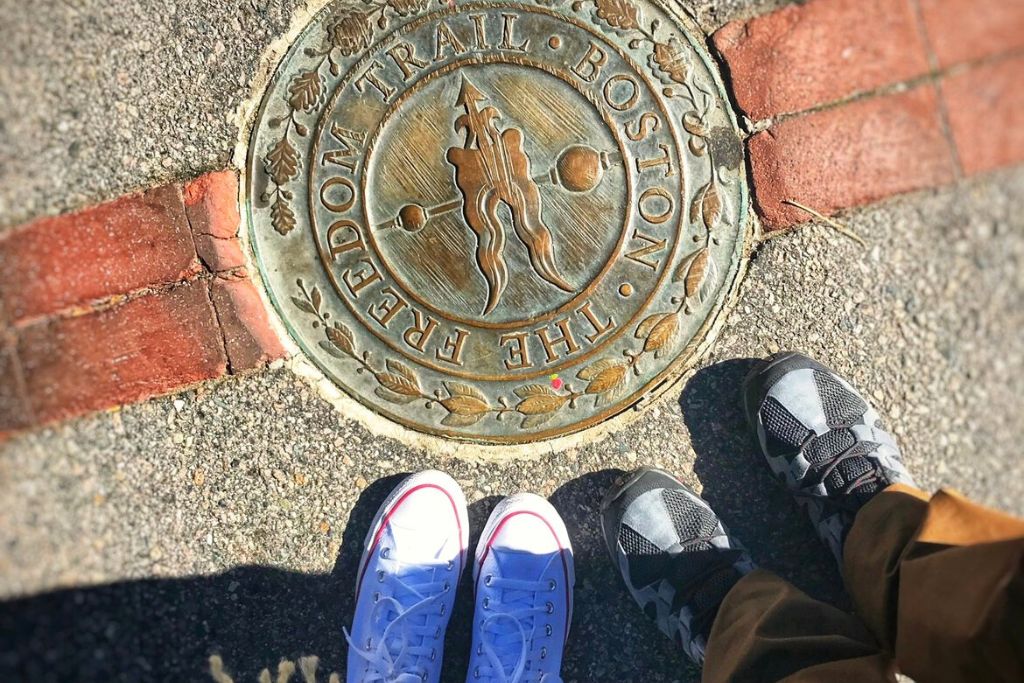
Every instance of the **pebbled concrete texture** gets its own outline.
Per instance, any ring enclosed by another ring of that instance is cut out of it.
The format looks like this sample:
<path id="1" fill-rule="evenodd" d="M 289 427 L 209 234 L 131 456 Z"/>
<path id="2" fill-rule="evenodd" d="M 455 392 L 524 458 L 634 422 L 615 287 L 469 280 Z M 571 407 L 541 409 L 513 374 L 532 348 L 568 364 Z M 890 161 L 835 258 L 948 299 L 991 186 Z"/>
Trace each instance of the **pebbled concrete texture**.
<path id="1" fill-rule="evenodd" d="M 232 158 L 239 135 L 237 114 L 241 103 L 251 96 L 263 53 L 287 30 L 297 10 L 322 8 L 325 0 L 181 0 L 172 3 L 159 0 L 41 0 L 37 2 L 0 1 L 0 141 L 0 230 L 42 215 L 54 214 L 116 197 L 134 190 L 223 168 Z M 733 19 L 785 4 L 787 0 L 681 0 L 706 31 Z"/>
<path id="2" fill-rule="evenodd" d="M 821 225 L 775 236 L 756 250 L 738 301 L 707 358 L 635 422 L 598 443 L 514 463 L 478 464 L 432 455 L 374 435 L 340 414 L 286 368 L 263 371 L 24 436 L 0 448 L 0 638 L 0 671 L 8 680 L 207 680 L 206 657 L 217 652 L 236 681 L 255 681 L 261 669 L 304 655 L 319 655 L 321 678 L 343 670 L 346 649 L 341 631 L 350 618 L 355 567 L 372 514 L 400 474 L 432 467 L 450 472 L 466 490 L 476 533 L 500 496 L 526 489 L 549 497 L 566 520 L 577 554 L 576 616 L 563 670 L 565 681 L 697 681 L 699 674 L 645 618 L 622 589 L 600 539 L 597 511 L 602 493 L 618 472 L 651 463 L 671 470 L 702 492 L 758 561 L 816 596 L 849 607 L 833 562 L 789 497 L 770 477 L 740 414 L 737 386 L 754 359 L 783 348 L 803 349 L 845 374 L 873 400 L 903 446 L 909 468 L 925 489 L 951 485 L 981 502 L 1024 515 L 1024 466 L 1019 447 L 1024 428 L 1018 397 L 1024 392 L 1024 212 L 1024 168 L 852 213 L 842 220 L 868 242 L 865 248 Z M 449 632 L 444 681 L 463 680 L 469 643 L 470 587 L 464 584 Z"/>

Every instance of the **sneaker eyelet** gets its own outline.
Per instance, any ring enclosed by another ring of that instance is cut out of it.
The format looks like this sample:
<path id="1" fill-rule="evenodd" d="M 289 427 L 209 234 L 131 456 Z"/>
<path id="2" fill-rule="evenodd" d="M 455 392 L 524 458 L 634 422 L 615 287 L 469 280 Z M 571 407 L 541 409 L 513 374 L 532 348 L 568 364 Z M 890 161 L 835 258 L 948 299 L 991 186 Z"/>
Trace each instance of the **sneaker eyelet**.
<path id="1" fill-rule="evenodd" d="M 487 575 L 484 580 L 484 584 L 487 586 L 491 586 L 491 585 L 493 581 L 493 575 Z"/>
<path id="2" fill-rule="evenodd" d="M 440 616 L 445 616 L 447 609 L 445 604 L 442 604 L 440 610 Z"/>
<path id="3" fill-rule="evenodd" d="M 478 645 L 476 649 L 476 654 L 482 656 L 483 654 L 482 645 Z"/>
<path id="4" fill-rule="evenodd" d="M 451 571 L 454 569 L 455 563 L 452 559 L 447 562 L 447 571 Z"/>
<path id="5" fill-rule="evenodd" d="M 546 604 L 547 613 L 549 614 L 553 614 L 554 610 L 554 606 L 552 602 L 548 601 Z"/>
<path id="6" fill-rule="evenodd" d="M 388 559 L 390 555 L 390 548 L 386 547 L 383 547 L 380 551 L 379 555 L 383 559 Z"/>
<path id="7" fill-rule="evenodd" d="M 550 624 L 546 624 L 545 627 L 545 635 L 547 636 L 551 636 L 553 632 L 553 628 Z"/>
<path id="8" fill-rule="evenodd" d="M 377 573 L 378 582 L 383 583 L 384 581 L 385 576 L 385 572 L 382 570 L 378 570 Z"/>
<path id="9" fill-rule="evenodd" d="M 379 592 L 374 592 L 373 595 L 373 601 L 374 603 L 378 603 L 381 597 L 381 593 Z"/>
<path id="10" fill-rule="evenodd" d="M 440 637 L 441 635 L 441 628 L 439 625 L 437 628 L 436 626 L 434 637 L 435 639 Z"/>
<path id="11" fill-rule="evenodd" d="M 557 584 L 555 580 L 551 579 L 549 582 L 549 590 L 550 592 L 554 592 L 557 588 Z"/>
<path id="12" fill-rule="evenodd" d="M 436 649 L 432 649 L 431 651 L 430 658 L 431 662 L 436 660 Z"/>
<path id="13" fill-rule="evenodd" d="M 449 582 L 446 581 L 444 585 L 443 589 L 445 593 L 449 592 L 451 587 Z"/>
<path id="14" fill-rule="evenodd" d="M 540 653 L 540 659 L 546 659 L 547 655 L 547 651 L 546 647 L 542 647 Z"/>
<path id="15" fill-rule="evenodd" d="M 474 668 L 474 674 L 473 674 L 475 679 L 479 679 L 480 678 L 480 674 L 479 667 Z"/>
<path id="16" fill-rule="evenodd" d="M 372 648 L 372 638 L 368 638 L 367 641 L 366 646 L 366 650 L 371 652 Z"/>
<path id="17" fill-rule="evenodd" d="M 490 604 L 490 600 L 489 597 L 485 596 L 482 602 L 482 605 L 483 609 L 488 609 Z"/>

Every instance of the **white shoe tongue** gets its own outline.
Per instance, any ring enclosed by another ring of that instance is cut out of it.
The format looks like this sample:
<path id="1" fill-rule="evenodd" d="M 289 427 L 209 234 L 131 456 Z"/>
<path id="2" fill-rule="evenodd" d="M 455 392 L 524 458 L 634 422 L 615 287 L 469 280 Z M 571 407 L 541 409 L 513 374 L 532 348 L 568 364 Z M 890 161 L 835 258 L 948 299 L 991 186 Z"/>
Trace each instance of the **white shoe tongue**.
<path id="1" fill-rule="evenodd" d="M 502 578 L 529 581 L 535 581 L 540 579 L 553 557 L 551 554 L 540 555 L 511 549 L 494 548 L 493 553 Z"/>
<path id="2" fill-rule="evenodd" d="M 394 549 L 392 557 L 403 563 L 421 563 L 427 565 L 445 565 L 450 560 L 454 558 L 455 553 L 454 549 L 455 543 L 443 533 L 431 533 L 421 528 L 406 528 L 394 523 L 390 523 L 389 530 Z"/>

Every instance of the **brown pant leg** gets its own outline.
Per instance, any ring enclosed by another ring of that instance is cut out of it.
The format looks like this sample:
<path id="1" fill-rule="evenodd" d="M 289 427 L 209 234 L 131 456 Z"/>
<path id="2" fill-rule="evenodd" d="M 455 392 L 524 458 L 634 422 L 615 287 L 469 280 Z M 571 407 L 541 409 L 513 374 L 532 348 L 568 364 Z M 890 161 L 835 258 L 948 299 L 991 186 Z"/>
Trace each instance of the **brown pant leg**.
<path id="1" fill-rule="evenodd" d="M 873 636 L 859 619 L 830 605 L 814 600 L 774 574 L 763 570 L 757 570 L 743 578 L 729 591 L 717 615 L 709 638 L 702 680 L 706 683 L 742 682 L 787 683 L 869 683 L 894 680 L 890 657 L 882 653 Z"/>
<path id="2" fill-rule="evenodd" d="M 971 503 L 956 493 L 943 490 L 931 497 L 909 487 L 896 484 L 874 498 L 858 514 L 844 547 L 846 583 L 861 615 L 884 648 L 893 651 L 900 671 L 922 682 L 1024 681 L 1024 521 Z"/>

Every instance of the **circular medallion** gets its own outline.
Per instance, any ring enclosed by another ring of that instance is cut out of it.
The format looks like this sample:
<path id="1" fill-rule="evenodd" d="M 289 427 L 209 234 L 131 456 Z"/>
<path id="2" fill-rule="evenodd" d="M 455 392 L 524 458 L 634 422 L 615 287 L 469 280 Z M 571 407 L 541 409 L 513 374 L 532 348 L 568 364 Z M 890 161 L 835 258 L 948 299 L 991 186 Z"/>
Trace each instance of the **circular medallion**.
<path id="1" fill-rule="evenodd" d="M 559 435 L 588 427 L 631 406 L 689 360 L 736 283 L 746 234 L 747 194 L 741 143 L 722 86 L 693 28 L 673 7 L 643 0 L 504 2 L 377 0 L 363 4 L 333 3 L 318 14 L 289 50 L 267 91 L 250 143 L 247 190 L 251 240 L 271 298 L 300 348 L 340 387 L 372 410 L 413 429 L 454 438 L 511 444 Z"/>

